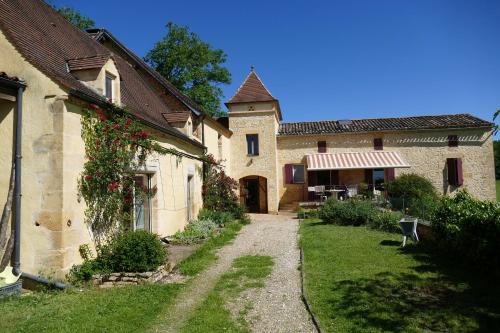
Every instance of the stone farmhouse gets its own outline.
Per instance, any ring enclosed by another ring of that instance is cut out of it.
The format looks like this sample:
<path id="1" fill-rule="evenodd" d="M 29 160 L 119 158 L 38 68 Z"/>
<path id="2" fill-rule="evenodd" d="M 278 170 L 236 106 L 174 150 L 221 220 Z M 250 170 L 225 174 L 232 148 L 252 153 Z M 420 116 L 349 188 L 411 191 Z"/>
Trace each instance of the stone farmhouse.
<path id="1" fill-rule="evenodd" d="M 252 69 L 236 93 L 227 103 L 227 117 L 215 119 L 205 114 L 199 106 L 151 68 L 105 29 L 78 30 L 41 0 L 9 0 L 0 2 L 0 149 L 0 203 L 6 200 L 13 161 L 16 167 L 15 209 L 12 220 L 17 229 L 13 269 L 36 273 L 52 270 L 63 273 L 80 260 L 79 245 L 91 242 L 91 236 L 84 222 L 84 204 L 77 196 L 77 182 L 85 161 L 84 146 L 81 137 L 81 110 L 108 98 L 127 109 L 156 137 L 162 146 L 175 148 L 184 155 L 180 160 L 174 156 L 155 156 L 147 161 L 145 168 L 135 175 L 135 181 L 144 186 L 158 189 L 156 196 L 150 200 L 135 198 L 133 227 L 166 236 L 182 229 L 197 213 L 202 206 L 201 192 L 203 163 L 200 159 L 207 152 L 223 162 L 229 175 L 238 181 L 240 199 L 251 212 L 272 213 L 295 207 L 298 203 L 316 200 L 314 189 L 319 186 L 334 193 L 339 185 L 356 189 L 363 184 L 374 191 L 380 191 L 383 183 L 403 173 L 416 173 L 427 177 L 444 194 L 451 194 L 459 188 L 466 188 L 476 197 L 493 200 L 495 196 L 491 123 L 468 114 L 457 114 L 400 118 L 345 120 L 291 123 L 284 122 L 278 99 L 273 96 Z"/>

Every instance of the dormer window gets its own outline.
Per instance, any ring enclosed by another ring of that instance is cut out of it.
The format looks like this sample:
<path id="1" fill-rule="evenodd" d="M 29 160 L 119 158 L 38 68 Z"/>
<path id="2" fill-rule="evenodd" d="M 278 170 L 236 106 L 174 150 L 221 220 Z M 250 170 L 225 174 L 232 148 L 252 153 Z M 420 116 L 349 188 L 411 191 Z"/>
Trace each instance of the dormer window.
<path id="1" fill-rule="evenodd" d="M 105 97 L 111 101 L 113 100 L 114 96 L 114 90 L 113 92 L 115 76 L 109 73 L 106 73 L 105 78 Z"/>

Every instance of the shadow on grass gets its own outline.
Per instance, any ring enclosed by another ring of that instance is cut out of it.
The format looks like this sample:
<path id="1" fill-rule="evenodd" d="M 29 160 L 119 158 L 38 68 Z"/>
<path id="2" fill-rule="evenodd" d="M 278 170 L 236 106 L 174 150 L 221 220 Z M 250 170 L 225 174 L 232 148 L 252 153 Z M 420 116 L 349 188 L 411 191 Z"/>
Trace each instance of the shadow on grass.
<path id="1" fill-rule="evenodd" d="M 379 244 L 383 246 L 390 246 L 397 247 L 401 246 L 402 242 L 401 241 L 389 240 L 382 240 Z"/>
<path id="2" fill-rule="evenodd" d="M 332 294 L 343 296 L 339 299 L 332 299 L 329 304 L 334 312 L 349 319 L 353 331 L 370 331 L 377 330 L 397 332 L 495 332 L 500 326 L 500 288 L 498 284 L 476 275 L 472 275 L 463 269 L 441 261 L 435 261 L 425 248 L 417 246 L 411 246 L 399 251 L 417 259 L 419 264 L 415 269 L 415 273 L 401 273 L 383 272 L 373 277 L 339 281 L 332 285 Z"/>

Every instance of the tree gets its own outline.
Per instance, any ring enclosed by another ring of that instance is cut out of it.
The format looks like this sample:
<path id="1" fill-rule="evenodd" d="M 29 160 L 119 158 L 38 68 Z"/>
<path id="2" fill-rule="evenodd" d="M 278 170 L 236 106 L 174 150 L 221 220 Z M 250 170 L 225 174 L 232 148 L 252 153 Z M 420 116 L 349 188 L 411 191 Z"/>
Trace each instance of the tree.
<path id="1" fill-rule="evenodd" d="M 88 17 L 82 15 L 78 10 L 68 7 L 62 6 L 64 7 L 56 8 L 57 12 L 67 19 L 67 20 L 75 26 L 83 30 L 90 28 L 91 28 L 95 25 L 95 21 Z"/>
<path id="2" fill-rule="evenodd" d="M 155 44 L 154 48 L 148 52 L 144 59 L 153 68 L 202 107 L 209 115 L 217 116 L 222 114 L 220 100 L 223 94 L 220 84 L 230 84 L 231 76 L 227 68 L 222 66 L 226 61 L 227 55 L 220 49 L 213 49 L 211 45 L 201 40 L 197 34 L 190 31 L 187 27 L 168 22 L 166 26 L 168 30 L 167 35 Z"/>

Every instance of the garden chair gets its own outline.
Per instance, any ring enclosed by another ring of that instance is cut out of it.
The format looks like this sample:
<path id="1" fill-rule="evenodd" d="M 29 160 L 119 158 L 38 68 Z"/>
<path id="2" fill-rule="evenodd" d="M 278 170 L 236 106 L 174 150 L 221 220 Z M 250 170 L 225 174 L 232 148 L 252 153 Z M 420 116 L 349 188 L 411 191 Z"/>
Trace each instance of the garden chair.
<path id="1" fill-rule="evenodd" d="M 403 235 L 403 242 L 402 246 L 405 247 L 407 241 L 407 237 L 410 236 L 416 244 L 419 240 L 417 232 L 417 227 L 418 219 L 416 218 L 409 217 L 405 217 L 399 221 L 399 225 Z"/>
<path id="2" fill-rule="evenodd" d="M 319 197 L 320 201 L 321 202 L 325 200 L 326 200 L 325 190 L 325 186 L 323 185 L 321 186 L 315 186 L 315 193 L 316 197 Z"/>

